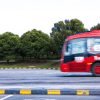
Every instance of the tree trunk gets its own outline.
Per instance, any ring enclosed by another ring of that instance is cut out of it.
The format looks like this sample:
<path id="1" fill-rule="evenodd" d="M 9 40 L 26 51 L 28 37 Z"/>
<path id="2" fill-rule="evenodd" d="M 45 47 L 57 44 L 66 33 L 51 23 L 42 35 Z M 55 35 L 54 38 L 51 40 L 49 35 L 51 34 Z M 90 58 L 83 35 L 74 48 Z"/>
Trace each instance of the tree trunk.
<path id="1" fill-rule="evenodd" d="M 15 63 L 17 60 L 15 56 L 15 58 Z"/>
<path id="2" fill-rule="evenodd" d="M 59 52 L 57 55 L 57 60 L 59 56 Z"/>
<path id="3" fill-rule="evenodd" d="M 34 59 L 36 59 L 37 58 L 35 54 Z"/>
<path id="4" fill-rule="evenodd" d="M 23 55 L 23 59 L 24 61 L 24 57 Z"/>
<path id="5" fill-rule="evenodd" d="M 42 59 L 44 59 L 44 55 L 42 55 Z"/>
<path id="6" fill-rule="evenodd" d="M 30 57 L 30 62 L 31 60 L 31 55 Z"/>
<path id="7" fill-rule="evenodd" d="M 48 58 L 48 52 L 47 54 L 47 60 Z"/>
<path id="8" fill-rule="evenodd" d="M 40 56 L 39 54 L 38 57 L 38 61 L 40 57 Z"/>
<path id="9" fill-rule="evenodd" d="M 7 59 L 7 63 L 9 63 L 9 59 Z"/>

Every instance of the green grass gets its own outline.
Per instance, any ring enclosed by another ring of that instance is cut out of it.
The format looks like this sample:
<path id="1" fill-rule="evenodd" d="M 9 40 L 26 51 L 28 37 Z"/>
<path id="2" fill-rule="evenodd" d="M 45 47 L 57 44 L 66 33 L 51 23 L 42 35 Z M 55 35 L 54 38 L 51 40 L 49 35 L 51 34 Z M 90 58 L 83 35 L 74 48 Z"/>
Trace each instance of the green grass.
<path id="1" fill-rule="evenodd" d="M 57 64 L 56 66 L 54 65 L 58 62 L 52 61 L 54 62 L 49 62 L 43 65 L 35 66 L 32 67 L 31 65 L 31 67 L 26 65 L 21 65 L 21 62 L 20 64 L 12 65 L 7 65 L 9 66 L 5 65 L 0 65 L 0 68 L 59 68 L 60 66 L 60 65 L 59 63 L 57 67 Z"/>
<path id="2" fill-rule="evenodd" d="M 55 64 L 57 62 L 49 62 L 48 64 L 42 65 L 35 67 L 33 68 L 59 68 L 59 66 L 55 66 L 51 64 Z"/>

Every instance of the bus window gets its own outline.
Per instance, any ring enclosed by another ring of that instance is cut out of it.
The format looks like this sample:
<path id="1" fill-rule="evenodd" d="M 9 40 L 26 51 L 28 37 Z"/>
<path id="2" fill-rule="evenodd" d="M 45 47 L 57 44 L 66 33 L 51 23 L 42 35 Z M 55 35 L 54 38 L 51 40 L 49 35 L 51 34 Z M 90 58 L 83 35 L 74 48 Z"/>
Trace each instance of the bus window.
<path id="1" fill-rule="evenodd" d="M 75 41 L 77 42 L 72 42 L 72 54 L 84 53 L 85 51 L 85 41 Z"/>
<path id="2" fill-rule="evenodd" d="M 70 55 L 71 51 L 70 53 L 71 49 L 71 43 L 67 43 L 66 49 L 65 52 L 64 56 L 65 54 L 65 56 Z"/>
<path id="3" fill-rule="evenodd" d="M 100 38 L 88 38 L 87 41 L 87 51 L 90 53 L 100 53 Z"/>

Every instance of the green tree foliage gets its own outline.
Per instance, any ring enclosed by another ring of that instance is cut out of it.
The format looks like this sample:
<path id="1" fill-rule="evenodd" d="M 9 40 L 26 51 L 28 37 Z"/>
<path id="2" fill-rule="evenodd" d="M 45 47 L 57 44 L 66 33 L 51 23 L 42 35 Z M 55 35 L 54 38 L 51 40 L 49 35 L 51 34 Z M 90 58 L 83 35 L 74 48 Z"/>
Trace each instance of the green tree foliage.
<path id="1" fill-rule="evenodd" d="M 32 56 L 33 57 L 37 59 L 39 59 L 41 55 L 42 57 L 47 54 L 47 58 L 52 51 L 54 55 L 55 54 L 59 56 L 60 54 L 61 56 L 61 52 L 62 46 L 67 36 L 68 37 L 70 35 L 77 33 L 77 32 L 88 31 L 85 27 L 84 29 L 84 25 L 80 20 L 76 19 L 72 19 L 70 20 L 60 21 L 56 23 L 54 23 L 54 27 L 52 27 L 52 32 L 50 33 L 50 37 L 46 34 L 41 31 L 39 31 L 35 29 L 34 29 L 30 31 L 28 31 L 21 36 L 21 38 L 20 39 L 18 35 L 14 35 L 13 33 L 9 32 L 4 33 L 1 35 L 0 36 L 0 58 L 1 58 L 5 57 L 9 63 L 9 59 L 14 59 L 19 56 L 19 55 L 23 57 L 24 60 L 24 57 L 30 57 L 30 61 Z M 91 28 L 91 30 L 97 29 L 96 30 L 100 29 L 100 24 L 98 24 L 98 25 Z"/>
<path id="2" fill-rule="evenodd" d="M 24 61 L 24 57 L 28 56 L 27 55 L 28 50 L 31 45 L 32 44 L 29 44 L 28 40 L 27 42 L 28 39 L 26 35 L 30 33 L 30 31 L 29 31 L 25 33 L 21 36 L 20 41 L 20 46 L 19 53 L 21 57 L 22 55 Z"/>
<path id="3" fill-rule="evenodd" d="M 91 30 L 100 30 L 100 24 L 99 23 L 95 26 L 91 27 L 90 31 Z"/>
<path id="4" fill-rule="evenodd" d="M 71 21 L 70 19 L 69 26 L 70 24 L 70 29 L 72 32 L 73 33 L 81 32 L 86 31 L 88 31 L 88 29 L 84 28 L 84 25 L 80 20 L 76 19 L 72 19 Z"/>
<path id="5" fill-rule="evenodd" d="M 3 41 L 1 33 L 0 35 L 0 59 L 4 58 L 3 45 Z"/>
<path id="6" fill-rule="evenodd" d="M 3 47 L 2 45 L 3 49 L 2 47 L 4 57 L 8 60 L 7 61 L 8 63 L 10 59 L 14 59 L 19 55 L 18 52 L 20 44 L 20 39 L 18 35 L 14 35 L 14 34 L 10 32 L 5 32 L 7 33 L 4 33 L 1 35 L 1 39 L 2 43 Z"/>
<path id="7" fill-rule="evenodd" d="M 35 29 L 31 30 L 33 31 L 29 31 L 23 34 L 21 37 L 20 42 L 21 40 L 20 54 L 21 56 L 25 57 L 26 56 L 30 57 L 31 60 L 31 57 L 36 57 L 34 58 L 39 59 L 41 54 L 41 56 L 42 56 L 46 54 L 47 54 L 48 49 L 49 45 L 49 36 L 41 31 L 39 31 Z"/>
<path id="8" fill-rule="evenodd" d="M 51 40 L 53 44 L 52 47 L 53 49 L 54 47 L 53 52 L 54 52 L 58 55 L 62 53 L 60 52 L 62 48 L 62 46 L 64 42 L 66 37 L 77 32 L 88 31 L 88 29 L 86 29 L 85 30 L 84 25 L 80 20 L 76 19 L 71 19 L 73 20 L 68 21 L 70 20 L 65 20 L 65 22 L 61 21 L 60 21 L 57 23 L 55 23 L 53 28 L 52 29 L 52 33 L 51 31 L 50 36 L 52 39 Z"/>

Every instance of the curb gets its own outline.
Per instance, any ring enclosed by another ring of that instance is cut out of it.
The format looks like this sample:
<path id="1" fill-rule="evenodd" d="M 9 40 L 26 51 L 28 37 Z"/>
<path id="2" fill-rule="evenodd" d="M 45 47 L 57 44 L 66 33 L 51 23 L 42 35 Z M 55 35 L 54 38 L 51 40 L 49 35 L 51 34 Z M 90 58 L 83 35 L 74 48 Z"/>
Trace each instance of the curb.
<path id="1" fill-rule="evenodd" d="M 19 68 L 21 67 L 17 68 L 16 67 L 14 68 L 0 68 L 1 69 L 49 69 L 56 70 L 60 70 L 60 68 L 25 68 L 27 67 Z"/>
<path id="2" fill-rule="evenodd" d="M 27 95 L 100 95 L 100 88 L 99 90 L 95 89 L 94 91 L 94 89 L 88 90 L 80 90 L 68 89 L 54 90 L 48 89 L 50 90 L 44 89 L 31 89 L 33 90 L 29 89 L 20 89 L 22 90 L 16 89 L 10 89 L 2 90 L 4 89 L 1 90 L 0 88 L 0 94 L 14 94 Z"/>

